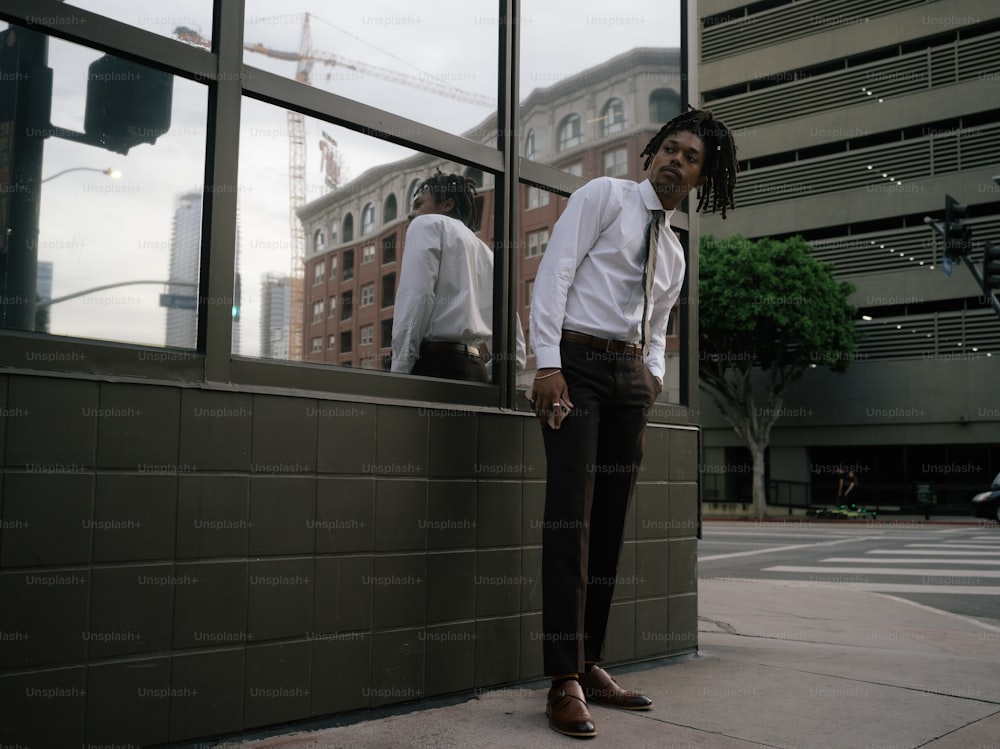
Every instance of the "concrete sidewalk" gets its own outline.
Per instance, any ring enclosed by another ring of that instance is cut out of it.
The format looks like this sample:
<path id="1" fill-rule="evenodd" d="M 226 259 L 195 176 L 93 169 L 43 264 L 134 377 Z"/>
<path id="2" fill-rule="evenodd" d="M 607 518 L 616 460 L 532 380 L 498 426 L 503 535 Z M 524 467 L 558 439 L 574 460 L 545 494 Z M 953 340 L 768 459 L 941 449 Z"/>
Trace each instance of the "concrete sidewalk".
<path id="1" fill-rule="evenodd" d="M 609 668 L 624 686 L 646 692 L 655 702 L 654 709 L 643 714 L 592 707 L 598 734 L 594 739 L 574 739 L 551 732 L 544 715 L 545 683 L 488 691 L 464 702 L 332 728 L 222 744 L 229 749 L 279 749 L 495 747 L 526 748 L 602 746 L 638 749 L 786 747 L 800 749 L 903 749 L 911 746 L 938 749 L 1000 749 L 1000 627 L 881 594 L 842 590 L 831 584 L 707 579 L 700 582 L 700 654 L 623 669 Z"/>

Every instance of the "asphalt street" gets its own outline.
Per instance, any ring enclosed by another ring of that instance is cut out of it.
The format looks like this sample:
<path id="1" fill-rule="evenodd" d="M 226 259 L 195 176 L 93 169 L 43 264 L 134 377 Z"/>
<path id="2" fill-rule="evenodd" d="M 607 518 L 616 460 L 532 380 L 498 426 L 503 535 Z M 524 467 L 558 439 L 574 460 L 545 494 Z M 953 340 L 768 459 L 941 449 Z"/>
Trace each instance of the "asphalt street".
<path id="1" fill-rule="evenodd" d="M 987 522 L 958 525 L 945 525 L 858 519 L 849 523 L 799 523 L 707 522 L 698 548 L 699 576 L 702 580 L 780 580 L 811 588 L 834 586 L 846 590 L 878 592 L 960 616 L 969 617 L 1000 626 L 1000 526 Z"/>

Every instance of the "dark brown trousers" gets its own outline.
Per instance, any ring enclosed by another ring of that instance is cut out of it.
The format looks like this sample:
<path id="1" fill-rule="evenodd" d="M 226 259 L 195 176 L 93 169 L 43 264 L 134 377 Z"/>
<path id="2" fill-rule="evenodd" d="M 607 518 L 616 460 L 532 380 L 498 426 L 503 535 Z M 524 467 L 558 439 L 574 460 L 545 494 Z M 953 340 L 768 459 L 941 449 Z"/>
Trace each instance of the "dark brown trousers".
<path id="1" fill-rule="evenodd" d="M 563 341 L 561 345 L 562 368 L 573 407 L 558 431 L 542 426 L 547 462 L 547 479 L 543 531 L 542 575 L 543 593 L 543 653 L 545 674 L 583 673 L 585 661 L 601 661 L 623 539 L 625 520 L 634 491 L 643 448 L 643 433 L 657 389 L 653 376 L 640 358 L 601 352 L 584 345 Z"/>

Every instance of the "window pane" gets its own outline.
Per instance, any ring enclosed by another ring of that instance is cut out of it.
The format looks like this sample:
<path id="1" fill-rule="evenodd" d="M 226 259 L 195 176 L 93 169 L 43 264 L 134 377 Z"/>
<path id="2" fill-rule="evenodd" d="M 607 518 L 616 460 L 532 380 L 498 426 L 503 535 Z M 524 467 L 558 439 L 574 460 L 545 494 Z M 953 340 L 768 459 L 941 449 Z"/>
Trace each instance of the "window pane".
<path id="1" fill-rule="evenodd" d="M 445 131 L 483 141 L 496 134 L 499 19 L 499 2 L 444 0 L 416 5 L 402 0 L 389 0 L 379 3 L 330 3 L 324 0 L 297 0 L 278 6 L 270 0 L 246 0 L 245 63 L 291 78 L 304 78 L 313 86 L 389 111 Z M 306 64 L 295 59 L 305 49 L 311 50 L 310 62 Z"/>
<path id="2" fill-rule="evenodd" d="M 11 26 L 0 43 L 0 98 L 4 103 L 0 126 L 0 231 L 7 244 L 0 258 L 8 283 L 0 309 L 0 323 L 6 327 L 97 339 L 192 348 L 196 345 L 196 300 L 200 256 L 207 103 L 206 87 L 71 43 L 49 38 L 46 53 L 43 35 Z M 39 77 L 20 72 L 34 64 L 49 65 L 53 71 L 51 126 L 33 119 L 48 92 L 36 87 Z M 35 111 L 16 109 L 15 87 L 28 87 Z M 125 102 L 142 89 L 155 104 L 128 111 Z M 113 120 L 101 120 L 100 111 L 113 112 Z M 32 221 L 37 209 L 37 237 Z"/>
<path id="3" fill-rule="evenodd" d="M 623 0 L 612 7 L 588 1 L 569 16 L 557 5 L 538 0 L 526 0 L 521 6 L 521 34 L 520 89 L 522 96 L 521 131 L 533 133 L 533 155 L 525 156 L 588 180 L 604 175 L 638 181 L 645 179 L 643 149 L 664 123 L 681 111 L 680 0 L 651 4 L 643 0 Z M 566 198 L 553 196 L 548 205 L 521 212 L 519 227 L 524 250 L 518 253 L 518 288 L 527 296 L 528 283 L 534 279 L 556 220 L 566 205 Z M 660 400 L 678 401 L 680 341 L 677 335 L 667 337 L 665 391 Z M 525 321 L 528 317 L 527 299 L 520 299 L 518 312 Z M 534 357 L 529 355 L 528 366 L 534 367 Z"/>
<path id="4" fill-rule="evenodd" d="M 529 333 L 530 307 L 534 281 L 547 248 L 552 228 L 565 208 L 568 199 L 552 193 L 547 206 L 534 210 L 522 210 L 519 221 L 521 251 L 517 253 L 517 287 L 520 293 L 517 302 L 517 311 L 523 327 L 528 350 L 526 371 L 517 377 L 519 385 L 527 387 L 536 370 L 536 364 Z M 671 314 L 666 340 L 664 390 L 659 399 L 669 402 L 680 402 L 679 384 L 681 355 L 680 337 L 677 315 L 683 311 L 680 301 Z"/>
<path id="5" fill-rule="evenodd" d="M 66 0 L 65 4 L 82 8 L 154 33 L 191 42 L 201 37 L 207 42 L 206 47 L 211 43 L 213 0 L 173 0 L 169 3 L 125 2 L 118 0 Z"/>
<path id="6" fill-rule="evenodd" d="M 246 98 L 242 102 L 239 197 L 242 236 L 249 238 L 241 244 L 240 269 L 244 287 L 241 320 L 246 330 L 239 354 L 296 360 L 307 358 L 337 363 L 337 351 L 312 350 L 311 338 L 328 336 L 337 330 L 341 315 L 353 315 L 354 308 L 332 305 L 319 323 L 312 324 L 312 302 L 321 299 L 342 299 L 343 292 L 356 290 L 356 282 L 363 266 L 363 251 L 373 252 L 385 228 L 405 224 L 405 216 L 378 222 L 378 211 L 372 212 L 375 222 L 372 235 L 356 237 L 365 204 L 383 205 L 391 189 L 377 200 L 337 201 L 335 210 L 324 212 L 324 221 L 311 223 L 305 230 L 293 210 L 289 144 L 292 133 L 300 127 L 307 154 L 320 152 L 320 144 L 327 144 L 321 163 L 309 157 L 296 173 L 305 175 L 296 188 L 305 207 L 331 198 L 343 184 L 374 166 L 405 158 L 414 152 L 310 118 L 291 114 L 287 110 Z M 293 247 L 298 240 L 301 244 L 300 278 L 309 279 L 296 290 L 290 279 L 293 274 Z M 329 181 L 331 160 L 336 163 L 339 181 Z M 405 178 L 395 186 L 394 192 L 401 201 Z M 289 344 L 297 328 L 299 347 Z M 284 279 L 282 286 L 275 283 L 275 278 Z M 289 309 L 282 303 L 287 294 Z"/>
<path id="7" fill-rule="evenodd" d="M 636 157 L 651 137 L 676 111 L 666 117 L 668 108 L 660 104 L 668 91 L 680 99 L 680 0 L 654 4 L 641 0 L 624 0 L 611 6 L 588 1 L 570 15 L 557 5 L 539 0 L 527 0 L 522 4 L 520 29 L 522 49 L 520 89 L 522 93 L 521 131 L 532 134 L 532 149 L 525 148 L 525 157 L 569 171 L 579 169 L 579 175 L 588 180 L 606 173 L 602 154 L 614 145 L 637 148 Z M 642 177 L 641 164 L 632 166 L 626 176 L 633 179 Z"/>
<path id="8" fill-rule="evenodd" d="M 336 143 L 335 157 L 342 182 L 330 184 L 318 164 L 306 164 L 304 182 L 298 190 L 307 200 L 293 213 L 289 179 L 289 111 L 246 98 L 242 109 L 239 194 L 244 233 L 252 238 L 241 257 L 241 272 L 246 284 L 268 275 L 289 278 L 292 274 L 293 226 L 302 242 L 301 278 L 310 279 L 296 292 L 289 281 L 291 308 L 300 310 L 298 323 L 289 315 L 286 331 L 277 337 L 301 343 L 290 343 L 286 358 L 335 365 L 386 370 L 391 367 L 391 331 L 405 250 L 404 241 L 414 188 L 440 169 L 445 173 L 468 174 L 478 182 L 479 235 L 488 246 L 492 241 L 494 176 L 306 117 L 299 124 L 307 154 L 320 142 Z M 277 349 L 262 339 L 275 334 L 279 326 L 262 322 L 260 344 L 246 336 L 243 355 Z M 242 310 L 249 330 L 262 314 L 263 294 L 248 293 Z M 362 218 L 372 226 L 363 234 L 347 231 L 344 226 L 362 227 Z M 389 219 L 381 208 L 394 202 L 399 209 Z M 326 242 L 304 241 L 320 232 Z M 342 227 L 338 237 L 329 232 L 330 226 Z M 327 343 L 317 348 L 312 342 L 317 338 Z"/>
<path id="9" fill-rule="evenodd" d="M 531 297 L 530 295 L 543 253 L 543 243 L 547 245 L 550 230 L 565 206 L 566 198 L 539 188 L 530 187 L 525 192 L 533 192 L 538 196 L 536 209 L 527 205 L 523 206 L 519 218 L 519 229 L 521 233 L 519 244 L 520 250 L 517 254 L 517 287 L 519 294 L 517 301 L 517 312 L 528 348 L 526 370 L 518 376 L 518 384 L 527 388 L 536 370 L 535 359 L 530 348 L 529 323 Z"/>

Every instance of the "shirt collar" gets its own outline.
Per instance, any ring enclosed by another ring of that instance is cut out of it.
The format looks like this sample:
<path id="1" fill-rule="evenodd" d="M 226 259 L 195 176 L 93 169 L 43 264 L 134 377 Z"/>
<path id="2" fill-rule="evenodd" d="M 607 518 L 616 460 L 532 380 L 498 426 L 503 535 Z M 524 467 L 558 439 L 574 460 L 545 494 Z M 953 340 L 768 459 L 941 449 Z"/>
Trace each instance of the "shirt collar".
<path id="1" fill-rule="evenodd" d="M 648 178 L 639 183 L 639 190 L 644 205 L 649 211 L 664 210 L 658 198 L 655 191 Z M 668 223 L 675 212 L 673 209 L 664 211 L 664 223 Z"/>

